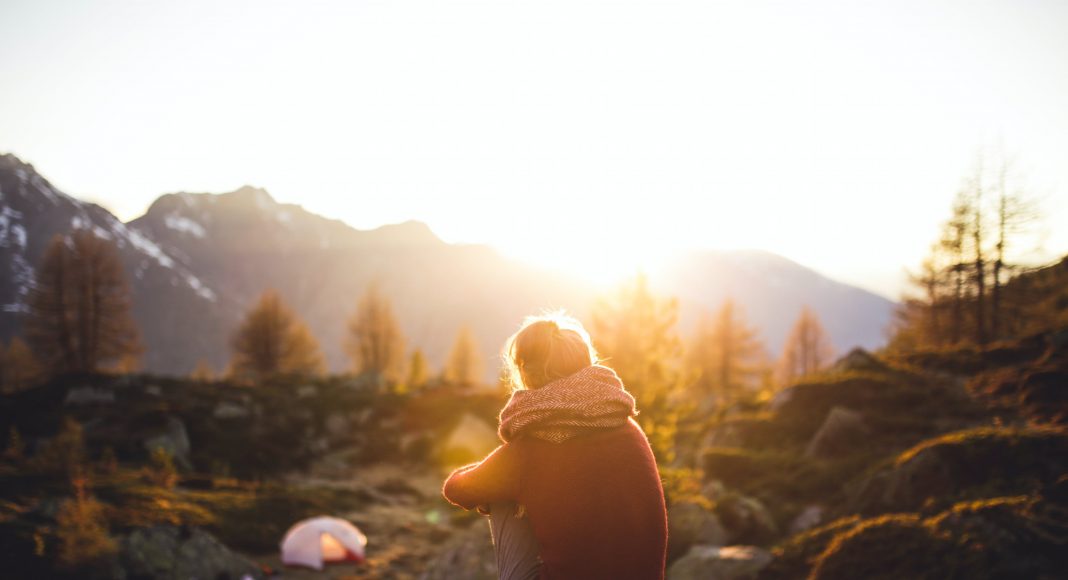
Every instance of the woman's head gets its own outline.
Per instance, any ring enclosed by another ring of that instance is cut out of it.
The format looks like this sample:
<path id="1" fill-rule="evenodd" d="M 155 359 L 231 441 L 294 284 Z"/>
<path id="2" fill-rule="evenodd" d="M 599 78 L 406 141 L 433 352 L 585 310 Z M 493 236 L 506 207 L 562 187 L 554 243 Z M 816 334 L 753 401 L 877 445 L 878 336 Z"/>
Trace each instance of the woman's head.
<path id="1" fill-rule="evenodd" d="M 587 332 L 577 320 L 561 311 L 543 315 L 526 317 L 522 326 L 506 343 L 504 353 L 505 363 L 509 371 L 513 389 L 537 389 L 554 380 L 568 376 L 597 362 L 597 355 Z"/>

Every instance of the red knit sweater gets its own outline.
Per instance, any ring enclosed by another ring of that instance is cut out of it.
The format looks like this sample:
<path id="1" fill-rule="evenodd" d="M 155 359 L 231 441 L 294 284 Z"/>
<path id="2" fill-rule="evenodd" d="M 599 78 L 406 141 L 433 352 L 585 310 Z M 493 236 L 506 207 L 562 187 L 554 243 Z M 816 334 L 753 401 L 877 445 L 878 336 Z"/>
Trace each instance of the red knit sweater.
<path id="1" fill-rule="evenodd" d="M 524 505 L 539 544 L 542 564 L 540 577 L 546 579 L 663 579 L 665 569 L 667 522 L 663 491 L 654 457 L 645 435 L 634 421 L 629 421 L 625 426 L 578 436 L 562 443 L 553 443 L 524 436 L 501 446 L 479 463 L 456 469 L 444 483 L 443 494 L 447 500 L 466 509 L 501 501 L 514 501 Z"/>

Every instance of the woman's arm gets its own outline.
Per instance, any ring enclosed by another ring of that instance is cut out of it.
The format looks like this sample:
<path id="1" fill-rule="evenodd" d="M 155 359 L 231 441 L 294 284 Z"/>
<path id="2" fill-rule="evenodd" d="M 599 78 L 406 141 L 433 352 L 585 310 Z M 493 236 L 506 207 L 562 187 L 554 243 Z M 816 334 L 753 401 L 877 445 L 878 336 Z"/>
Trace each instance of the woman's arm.
<path id="1" fill-rule="evenodd" d="M 471 509 L 475 506 L 503 501 L 517 501 L 519 492 L 519 468 L 518 449 L 507 443 L 500 446 L 480 462 L 459 468 L 452 473 L 445 481 L 442 492 L 446 500 L 465 509 Z"/>

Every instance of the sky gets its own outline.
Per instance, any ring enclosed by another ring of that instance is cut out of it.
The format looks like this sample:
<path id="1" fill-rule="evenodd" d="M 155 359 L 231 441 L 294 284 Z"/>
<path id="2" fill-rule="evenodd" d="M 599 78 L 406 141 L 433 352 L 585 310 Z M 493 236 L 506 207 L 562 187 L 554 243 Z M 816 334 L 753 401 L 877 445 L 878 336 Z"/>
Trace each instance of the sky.
<path id="1" fill-rule="evenodd" d="M 364 229 L 417 218 L 449 243 L 489 243 L 508 255 L 606 280 L 652 265 L 678 249 L 764 249 L 893 298 L 905 287 L 905 269 L 920 264 L 980 151 L 1004 150 L 1014 161 L 1017 187 L 1038 199 L 1046 215 L 1023 259 L 1042 262 L 1067 252 L 1068 206 L 1068 3 L 1059 0 L 834 2 L 601 1 L 597 0 L 301 2 L 4 0 L 0 8 L 0 149 L 33 164 L 62 191 L 102 204 L 125 220 L 139 216 L 158 195 L 176 191 L 226 192 L 247 184 L 266 188 L 274 197 Z"/>

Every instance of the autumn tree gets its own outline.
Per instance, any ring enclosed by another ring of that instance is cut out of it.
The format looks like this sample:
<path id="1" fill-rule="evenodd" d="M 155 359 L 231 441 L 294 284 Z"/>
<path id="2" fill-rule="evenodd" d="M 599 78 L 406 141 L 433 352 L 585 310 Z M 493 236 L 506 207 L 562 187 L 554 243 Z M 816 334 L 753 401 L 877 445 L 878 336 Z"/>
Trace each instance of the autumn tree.
<path id="1" fill-rule="evenodd" d="M 216 371 L 208 361 L 204 359 L 200 359 L 189 376 L 191 380 L 203 382 L 209 382 L 215 380 L 216 376 Z"/>
<path id="2" fill-rule="evenodd" d="M 1018 267 L 1009 261 L 1008 256 L 1016 244 L 1019 237 L 1027 234 L 1040 215 L 1035 201 L 1026 195 L 1021 187 L 1013 184 L 1016 180 L 1012 175 L 1013 170 L 1011 161 L 1003 159 L 997 168 L 996 180 L 994 185 L 996 198 L 994 212 L 996 222 L 994 226 L 995 230 L 994 264 L 992 270 L 992 292 L 991 333 L 994 339 L 1001 338 L 1010 332 L 1003 293 L 1005 281 L 1003 277 L 1004 272 L 1011 274 Z"/>
<path id="3" fill-rule="evenodd" d="M 42 379 L 45 374 L 45 370 L 39 362 L 27 344 L 19 337 L 13 337 L 5 349 L 0 344 L 0 390 L 7 392 L 13 392 L 23 390 L 33 385 Z"/>
<path id="4" fill-rule="evenodd" d="M 992 162 L 986 165 L 980 155 L 954 200 L 950 218 L 944 223 L 940 240 L 925 260 L 920 273 L 911 276 L 913 291 L 906 294 L 896 314 L 889 347 L 899 349 L 951 346 L 966 343 L 982 346 L 990 341 L 1012 336 L 1023 323 L 1018 316 L 1009 314 L 1011 310 L 1021 311 L 1023 298 L 1006 296 L 1006 275 L 1020 270 L 1009 257 L 1029 231 L 1039 214 L 1035 205 L 1016 183 L 1010 161 L 996 155 Z"/>
<path id="5" fill-rule="evenodd" d="M 646 275 L 639 275 L 621 286 L 614 294 L 599 299 L 595 304 L 593 313 L 592 336 L 597 351 L 620 376 L 630 390 L 640 396 L 647 392 L 651 397 L 662 396 L 677 382 L 673 367 L 681 353 L 681 343 L 676 333 L 675 327 L 678 317 L 677 299 L 658 297 L 651 292 Z"/>
<path id="6" fill-rule="evenodd" d="M 745 322 L 741 310 L 732 299 L 725 300 L 713 316 L 706 312 L 701 314 L 689 353 L 690 364 L 698 371 L 697 387 L 704 394 L 714 394 L 721 397 L 754 387 L 760 382 L 764 347 L 758 336 L 757 331 Z"/>
<path id="7" fill-rule="evenodd" d="M 409 388 L 414 389 L 425 385 L 429 377 L 429 366 L 425 356 L 421 349 L 416 348 L 412 353 L 408 363 L 407 376 L 405 383 Z"/>
<path id="8" fill-rule="evenodd" d="M 388 298 L 382 294 L 377 284 L 372 284 L 358 302 L 356 310 L 348 321 L 348 331 L 346 339 L 346 349 L 351 359 L 355 370 L 362 373 L 373 372 L 396 379 L 403 364 L 405 346 L 403 337 L 393 312 L 392 306 Z"/>
<path id="9" fill-rule="evenodd" d="M 236 377 L 258 381 L 281 375 L 317 375 L 324 371 L 325 365 L 318 343 L 308 328 L 284 303 L 276 291 L 270 290 L 262 295 L 257 303 L 249 312 L 232 339 L 232 350 L 231 371 Z"/>
<path id="10" fill-rule="evenodd" d="M 483 363 L 479 347 L 473 333 L 469 327 L 463 326 L 458 333 L 447 360 L 443 373 L 445 380 L 454 384 L 466 386 L 472 386 L 477 384 L 481 381 L 483 369 Z"/>
<path id="11" fill-rule="evenodd" d="M 78 229 L 65 236 L 56 235 L 46 249 L 28 300 L 29 311 L 25 322 L 26 336 L 35 354 L 48 368 L 57 372 L 97 372 L 103 365 L 141 352 L 139 333 L 130 316 L 131 296 L 118 253 L 113 243 L 83 229 Z"/>
<path id="12" fill-rule="evenodd" d="M 783 351 L 779 366 L 783 384 L 787 384 L 807 375 L 817 372 L 829 364 L 833 355 L 833 348 L 826 332 L 814 312 L 807 305 L 802 310 L 789 335 Z"/>
<path id="13" fill-rule="evenodd" d="M 599 354 L 620 376 L 629 391 L 636 396 L 640 412 L 638 420 L 649 439 L 659 462 L 663 465 L 673 464 L 677 458 L 675 442 L 680 418 L 689 411 L 686 399 L 682 395 L 682 382 L 678 367 L 682 349 L 675 327 L 678 316 L 677 299 L 657 296 L 652 292 L 644 275 L 639 275 L 612 293 L 598 300 L 594 305 L 591 337 Z"/>

